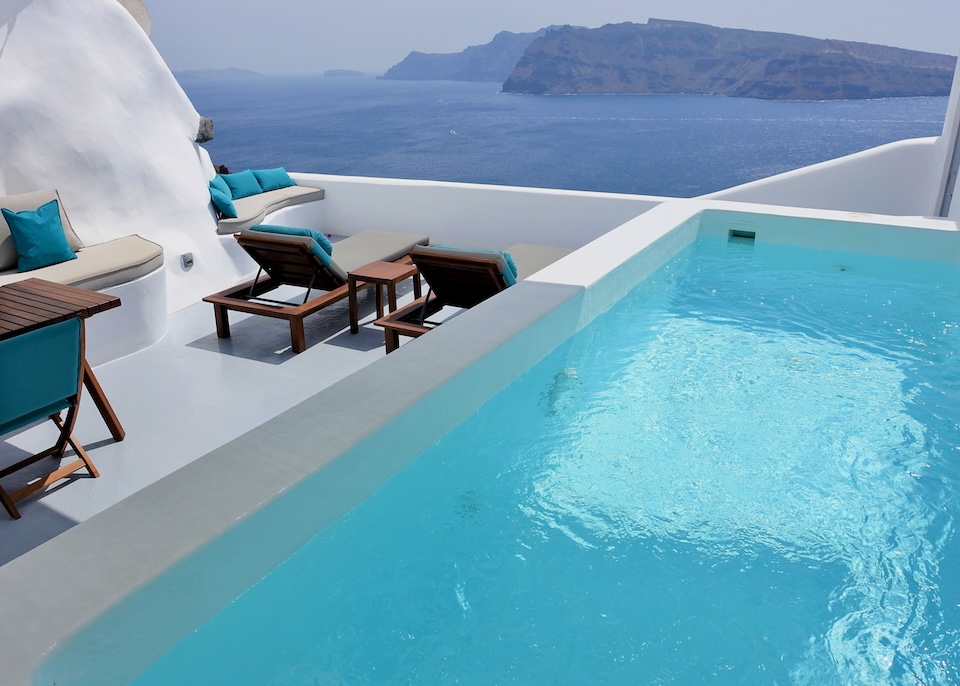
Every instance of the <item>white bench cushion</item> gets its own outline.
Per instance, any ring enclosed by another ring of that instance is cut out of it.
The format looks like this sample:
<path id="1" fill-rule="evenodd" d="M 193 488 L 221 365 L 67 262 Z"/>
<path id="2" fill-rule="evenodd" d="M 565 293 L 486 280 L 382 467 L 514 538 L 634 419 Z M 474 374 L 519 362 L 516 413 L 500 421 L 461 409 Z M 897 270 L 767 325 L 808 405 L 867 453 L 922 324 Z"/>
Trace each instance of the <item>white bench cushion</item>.
<path id="1" fill-rule="evenodd" d="M 31 271 L 19 273 L 14 269 L 0 272 L 0 286 L 29 278 L 39 278 L 59 283 L 95 290 L 100 290 L 128 282 L 150 273 L 163 265 L 164 259 L 162 247 L 137 235 L 131 235 L 77 250 L 77 259 Z"/>
<path id="2" fill-rule="evenodd" d="M 234 205 L 237 211 L 237 218 L 223 218 L 218 221 L 217 234 L 232 234 L 262 223 L 267 213 L 287 206 L 324 199 L 324 190 L 315 188 L 300 186 L 291 186 L 233 200 Z"/>

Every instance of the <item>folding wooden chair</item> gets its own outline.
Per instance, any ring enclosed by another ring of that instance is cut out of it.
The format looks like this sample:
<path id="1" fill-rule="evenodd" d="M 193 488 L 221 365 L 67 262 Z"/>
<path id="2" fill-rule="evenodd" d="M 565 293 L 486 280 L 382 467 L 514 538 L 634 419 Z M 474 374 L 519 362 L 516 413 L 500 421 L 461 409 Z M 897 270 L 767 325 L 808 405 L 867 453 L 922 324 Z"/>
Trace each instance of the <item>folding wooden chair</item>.
<path id="1" fill-rule="evenodd" d="M 99 473 L 82 446 L 76 441 L 72 433 L 76 420 L 83 380 L 83 340 L 82 321 L 77 317 L 0 341 L 0 425 L 0 437 L 46 418 L 57 424 L 60 434 L 54 446 L 0 470 L 0 479 L 48 457 L 61 458 L 70 444 L 79 458 L 10 494 L 0 485 L 0 502 L 13 518 L 21 518 L 15 503 L 86 466 L 92 477 L 98 477 Z M 64 410 L 68 410 L 64 420 L 59 414 Z"/>

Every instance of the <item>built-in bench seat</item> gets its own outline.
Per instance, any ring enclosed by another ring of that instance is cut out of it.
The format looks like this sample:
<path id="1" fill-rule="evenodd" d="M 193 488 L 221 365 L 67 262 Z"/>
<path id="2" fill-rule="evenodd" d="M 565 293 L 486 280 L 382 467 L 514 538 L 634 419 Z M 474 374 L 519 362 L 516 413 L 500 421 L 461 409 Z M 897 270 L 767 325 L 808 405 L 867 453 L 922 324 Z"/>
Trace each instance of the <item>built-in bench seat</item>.
<path id="1" fill-rule="evenodd" d="M 56 190 L 50 189 L 0 198 L 0 206 L 16 212 L 35 209 L 53 199 L 58 200 L 64 233 L 70 247 L 76 254 L 78 258 L 25 272 L 17 272 L 17 255 L 13 240 L 5 221 L 0 217 L 0 286 L 27 278 L 38 278 L 94 290 L 101 290 L 119 285 L 149 274 L 163 265 L 164 255 L 162 247 L 137 235 L 130 235 L 92 246 L 84 246 L 74 232 Z"/>
<path id="2" fill-rule="evenodd" d="M 98 291 L 128 282 L 150 273 L 162 266 L 165 260 L 162 247 L 137 235 L 130 235 L 95 245 L 84 247 L 77 251 L 77 259 L 35 270 L 19 273 L 15 269 L 0 272 L 0 286 L 27 278 L 36 278 Z"/>
<path id="3" fill-rule="evenodd" d="M 237 213 L 237 218 L 222 218 L 218 220 L 217 234 L 233 234 L 256 225 L 263 223 L 267 214 L 287 206 L 321 200 L 324 198 L 324 190 L 305 186 L 288 186 L 233 200 Z"/>

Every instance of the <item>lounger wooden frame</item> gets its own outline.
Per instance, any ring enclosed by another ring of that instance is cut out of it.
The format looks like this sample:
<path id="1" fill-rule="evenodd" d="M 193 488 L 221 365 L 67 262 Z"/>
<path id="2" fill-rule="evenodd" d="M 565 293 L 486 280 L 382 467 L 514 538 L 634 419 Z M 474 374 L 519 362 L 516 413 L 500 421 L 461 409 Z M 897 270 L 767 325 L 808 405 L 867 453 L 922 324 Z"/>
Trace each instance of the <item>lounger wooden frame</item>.
<path id="1" fill-rule="evenodd" d="M 426 295 L 375 321 L 385 331 L 385 349 L 388 354 L 399 347 L 399 336 L 417 337 L 426 333 L 437 325 L 427 319 L 447 306 L 463 308 L 470 308 L 506 289 L 508 284 L 501 271 L 502 258 L 495 254 L 488 256 L 462 256 L 417 249 L 410 250 L 410 258 L 426 281 L 430 290 Z"/>
<path id="2" fill-rule="evenodd" d="M 247 234 L 237 234 L 236 239 L 241 246 L 267 272 L 265 277 L 259 273 L 254 279 L 202 299 L 214 305 L 217 334 L 219 338 L 230 338 L 228 311 L 235 311 L 287 320 L 289 324 L 293 351 L 298 354 L 306 349 L 304 318 L 349 296 L 347 282 L 323 264 L 306 243 L 288 240 L 274 235 L 254 236 Z M 282 285 L 299 286 L 308 289 L 303 302 L 297 305 L 262 297 Z M 326 291 L 310 299 L 311 291 L 317 289 Z M 359 283 L 358 288 L 362 289 L 374 285 Z M 406 256 L 397 262 L 410 262 Z"/>

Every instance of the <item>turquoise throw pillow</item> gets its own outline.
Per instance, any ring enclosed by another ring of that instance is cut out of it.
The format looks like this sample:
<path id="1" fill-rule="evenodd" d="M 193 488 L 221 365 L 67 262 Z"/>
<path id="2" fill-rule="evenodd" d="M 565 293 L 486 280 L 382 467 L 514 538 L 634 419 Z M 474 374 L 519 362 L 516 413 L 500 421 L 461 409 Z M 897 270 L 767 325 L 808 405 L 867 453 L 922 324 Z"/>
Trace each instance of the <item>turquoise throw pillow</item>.
<path id="1" fill-rule="evenodd" d="M 230 188 L 227 184 L 223 179 L 221 175 L 217 174 L 209 183 L 210 187 L 218 190 L 229 197 L 233 197 L 232 196 Z"/>
<path id="2" fill-rule="evenodd" d="M 323 232 L 313 229 L 261 224 L 251 227 L 251 230 L 286 235 L 312 237 L 324 254 L 323 256 L 317 255 L 325 265 L 329 265 L 329 257 L 332 256 L 333 248 L 333 244 Z"/>
<path id="3" fill-rule="evenodd" d="M 237 218 L 238 214 L 235 206 L 231 199 L 229 192 L 226 193 L 222 192 L 217 188 L 211 185 L 210 190 L 211 199 L 214 205 L 223 217 L 230 218 Z"/>
<path id="4" fill-rule="evenodd" d="M 58 201 L 54 199 L 40 206 L 37 210 L 14 212 L 4 208 L 0 210 L 10 229 L 18 256 L 18 272 L 25 272 L 75 259 L 77 255 L 72 251 L 67 242 L 61 221 Z"/>
<path id="5" fill-rule="evenodd" d="M 296 185 L 295 181 L 290 177 L 284 167 L 264 170 L 253 170 L 253 174 L 264 192 L 277 189 Z"/>
<path id="6" fill-rule="evenodd" d="M 224 174 L 220 176 L 229 188 L 231 197 L 234 200 L 259 194 L 263 192 L 255 176 L 252 171 L 248 169 L 242 172 L 230 174 Z"/>

